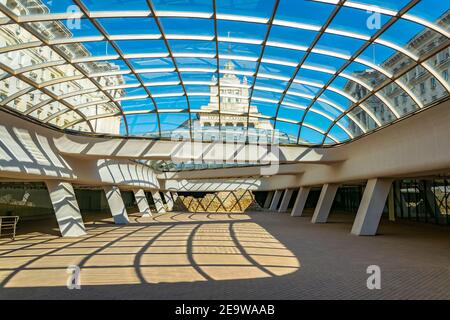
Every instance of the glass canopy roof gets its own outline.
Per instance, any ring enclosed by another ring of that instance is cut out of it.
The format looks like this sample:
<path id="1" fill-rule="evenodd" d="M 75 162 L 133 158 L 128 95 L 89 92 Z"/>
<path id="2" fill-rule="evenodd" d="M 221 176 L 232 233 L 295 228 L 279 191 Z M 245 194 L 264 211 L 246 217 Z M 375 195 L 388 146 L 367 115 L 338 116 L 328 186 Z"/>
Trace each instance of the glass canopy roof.
<path id="1" fill-rule="evenodd" d="M 190 139 L 200 141 L 237 141 L 313 145 L 333 145 L 354 139 L 433 105 L 449 96 L 450 40 L 450 2 L 438 0 L 240 0 L 0 0 L 0 106 L 60 129 L 102 134 L 145 137 L 159 139 Z"/>

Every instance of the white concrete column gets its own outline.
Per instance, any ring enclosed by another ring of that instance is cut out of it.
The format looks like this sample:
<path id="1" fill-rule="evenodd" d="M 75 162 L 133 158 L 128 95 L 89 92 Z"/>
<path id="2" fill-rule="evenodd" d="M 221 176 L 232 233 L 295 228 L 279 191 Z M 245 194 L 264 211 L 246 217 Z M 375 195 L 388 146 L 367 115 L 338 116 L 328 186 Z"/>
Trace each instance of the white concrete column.
<path id="1" fill-rule="evenodd" d="M 282 190 L 276 190 L 274 194 L 271 202 L 270 209 L 272 211 L 276 211 L 278 206 L 278 204 L 282 194 Z"/>
<path id="2" fill-rule="evenodd" d="M 330 211 L 332 205 L 339 185 L 337 184 L 325 184 L 322 188 L 317 205 L 316 206 L 312 219 L 311 223 L 326 223 L 329 215 Z"/>
<path id="3" fill-rule="evenodd" d="M 301 187 L 299 190 L 294 206 L 291 213 L 291 216 L 301 216 L 302 214 L 311 188 L 309 187 Z"/>
<path id="4" fill-rule="evenodd" d="M 53 181 L 46 181 L 46 183 L 59 227 L 62 237 L 77 237 L 85 235 L 87 234 L 85 228 L 72 184 L 68 182 L 52 180 Z"/>
<path id="5" fill-rule="evenodd" d="M 174 202 L 172 198 L 172 196 L 170 192 L 171 191 L 167 191 L 164 193 L 165 203 L 166 201 L 168 211 L 173 211 Z"/>
<path id="6" fill-rule="evenodd" d="M 164 207 L 164 205 L 160 194 L 159 191 L 153 191 L 151 192 L 156 209 L 157 213 L 165 213 L 166 211 Z"/>
<path id="7" fill-rule="evenodd" d="M 392 179 L 381 179 L 377 178 L 368 180 L 355 220 L 352 227 L 351 233 L 357 235 L 375 235 L 377 231 L 378 227 L 392 183 Z"/>
<path id="8" fill-rule="evenodd" d="M 271 207 L 270 206 L 274 193 L 274 191 L 269 191 L 268 193 L 267 191 L 267 196 L 265 200 L 263 208 L 267 209 Z"/>
<path id="9" fill-rule="evenodd" d="M 292 189 L 286 189 L 283 196 L 280 206 L 281 207 L 277 210 L 281 213 L 282 212 L 286 212 L 287 209 L 294 190 Z"/>
<path id="10" fill-rule="evenodd" d="M 103 188 L 105 192 L 109 207 L 114 220 L 114 224 L 126 224 L 130 222 L 128 216 L 119 187 L 115 186 L 104 186 Z"/>
<path id="11" fill-rule="evenodd" d="M 142 189 L 135 189 L 137 190 L 133 190 L 135 198 L 136 201 L 140 212 L 142 215 L 142 217 L 150 217 L 152 216 L 147 199 L 145 193 L 146 192 Z"/>

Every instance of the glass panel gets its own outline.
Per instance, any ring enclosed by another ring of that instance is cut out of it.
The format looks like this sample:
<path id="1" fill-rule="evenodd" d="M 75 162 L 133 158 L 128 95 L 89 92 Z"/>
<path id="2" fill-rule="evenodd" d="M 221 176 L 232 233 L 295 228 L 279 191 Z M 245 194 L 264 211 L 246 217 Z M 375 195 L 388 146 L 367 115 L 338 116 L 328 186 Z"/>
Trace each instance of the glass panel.
<path id="1" fill-rule="evenodd" d="M 249 126 L 247 134 L 250 143 L 265 143 L 263 144 L 271 143 L 274 137 L 275 141 L 279 140 L 279 135 L 275 134 L 273 129 L 275 125 L 273 120 L 267 120 L 254 117 L 249 117 Z"/>
<path id="2" fill-rule="evenodd" d="M 378 126 L 371 116 L 365 111 L 360 107 L 357 107 L 350 112 L 350 117 L 352 117 L 358 121 L 365 128 L 369 131 L 377 128 Z M 350 132 L 355 133 L 358 131 L 357 126 L 354 122 L 350 122 L 349 127 Z"/>
<path id="3" fill-rule="evenodd" d="M 190 117 L 188 113 L 178 113 L 164 113 L 160 114 L 161 128 L 161 137 L 168 138 L 176 140 L 183 139 L 189 139 L 190 136 L 189 131 L 189 121 Z"/>
<path id="4" fill-rule="evenodd" d="M 137 99 L 139 100 L 135 100 L 123 101 L 121 102 L 121 106 L 124 112 L 135 111 L 152 111 L 155 109 L 153 103 L 151 99 Z"/>
<path id="5" fill-rule="evenodd" d="M 115 135 L 119 135 L 121 126 L 122 118 L 121 116 L 116 116 L 112 117 L 106 117 L 98 119 L 92 120 L 90 121 L 96 133 L 110 134 Z M 99 114 L 109 114 L 109 110 L 106 106 L 102 111 L 102 106 L 99 106 L 98 113 Z"/>
<path id="6" fill-rule="evenodd" d="M 255 84 L 255 88 L 259 87 L 262 88 L 270 88 L 273 90 L 279 91 L 283 92 L 287 86 L 288 85 L 288 81 L 283 81 L 276 79 L 270 79 L 258 77 Z"/>
<path id="7" fill-rule="evenodd" d="M 225 39 L 230 38 L 237 38 L 259 40 L 264 40 L 268 29 L 266 24 L 262 24 L 248 23 L 244 22 L 232 21 L 218 20 L 217 24 L 218 36 Z"/>
<path id="8" fill-rule="evenodd" d="M 229 54 L 244 56 L 252 58 L 258 58 L 260 55 L 261 50 L 261 46 L 259 45 L 246 44 L 238 43 L 224 42 L 220 42 L 219 45 L 219 55 L 231 55 Z M 215 52 L 215 47 L 214 50 Z"/>
<path id="9" fill-rule="evenodd" d="M 3 4 L 13 12 L 18 15 L 40 14 L 55 13 L 64 13 L 68 12 L 72 13 L 74 10 L 78 10 L 74 5 L 73 1 L 69 0 L 59 0 L 57 1 L 48 1 L 39 5 L 31 5 L 26 2 L 25 3 L 21 2 L 17 3 L 17 1 L 2 1 Z"/>
<path id="10" fill-rule="evenodd" d="M 347 94 L 351 96 L 357 101 L 358 101 L 371 92 L 366 88 L 366 87 L 361 84 L 354 81 L 348 79 L 344 77 L 339 76 L 331 83 L 330 87 L 340 90 Z"/>
<path id="11" fill-rule="evenodd" d="M 374 6 L 385 9 L 393 10 L 394 11 L 398 11 L 408 4 L 410 0 L 398 0 L 394 1 L 386 0 L 357 0 L 356 3 L 364 4 Z"/>
<path id="12" fill-rule="evenodd" d="M 301 51 L 270 46 L 271 45 L 267 45 L 264 52 L 263 61 L 264 62 L 272 61 L 272 63 L 287 63 L 293 67 L 296 67 L 303 57 L 305 53 Z"/>
<path id="13" fill-rule="evenodd" d="M 212 20 L 191 18 L 166 18 L 162 17 L 164 18 L 160 18 L 166 37 L 170 37 L 170 35 L 184 35 L 205 36 L 214 37 L 214 21 Z"/>
<path id="14" fill-rule="evenodd" d="M 13 77 L 9 77 L 9 78 L 2 80 L 0 80 L 0 102 L 4 101 L 6 98 L 11 96 L 22 90 L 24 90 L 31 87 L 29 85 L 17 78 Z"/>
<path id="15" fill-rule="evenodd" d="M 277 109 L 277 104 L 257 101 L 252 101 L 252 107 L 254 107 L 255 108 L 250 108 L 250 115 L 255 116 L 259 114 L 268 117 L 275 117 Z"/>
<path id="16" fill-rule="evenodd" d="M 281 0 L 276 14 L 276 19 L 291 21 L 299 23 L 310 24 L 317 26 L 320 26 L 324 24 L 334 8 L 334 6 L 328 4 L 306 0 L 299 0 L 293 1 L 285 0 Z"/>
<path id="17" fill-rule="evenodd" d="M 349 66 L 347 66 L 343 73 L 348 76 L 353 77 L 362 82 L 371 88 L 375 87 L 387 79 L 385 75 L 378 71 L 364 64 L 356 62 L 352 62 Z"/>
<path id="18" fill-rule="evenodd" d="M 183 81 L 186 85 L 190 84 L 194 84 L 205 85 L 206 83 L 211 84 L 216 84 L 217 82 L 217 73 L 203 72 L 195 72 L 197 73 L 184 71 L 180 73 Z"/>
<path id="19" fill-rule="evenodd" d="M 171 86 L 168 85 L 164 86 L 159 86 L 153 87 L 151 91 L 152 95 L 152 96 L 157 97 L 163 95 L 178 95 L 180 96 L 184 94 L 184 91 L 182 86 L 181 85 L 177 85 Z M 185 103 L 185 99 L 178 99 L 177 97 L 176 101 L 175 101 L 171 99 L 175 99 L 175 98 L 170 99 L 172 100 L 170 102 L 161 102 L 161 108 L 173 108 L 179 107 L 179 101 L 184 101 Z M 158 105 L 160 100 L 158 98 Z M 173 106 L 171 107 L 171 103 L 173 103 Z"/>
<path id="20" fill-rule="evenodd" d="M 104 93 L 100 92 L 95 92 L 93 93 L 86 94 L 80 95 L 78 95 L 63 99 L 65 101 L 72 105 L 76 105 L 77 106 L 82 105 L 87 103 L 96 102 L 107 100 L 109 100 L 107 96 Z"/>
<path id="21" fill-rule="evenodd" d="M 181 54 L 187 54 L 185 53 L 194 54 L 205 54 L 214 55 L 216 51 L 215 42 L 211 41 L 187 40 L 169 40 L 169 44 L 174 55 Z"/>
<path id="22" fill-rule="evenodd" d="M 197 12 L 211 14 L 212 16 L 213 10 L 213 5 L 211 0 L 180 0 L 176 1 L 158 0 L 153 0 L 152 2 L 154 5 L 157 12 L 161 14 L 160 10 L 161 11 L 171 11 L 188 12 L 186 13 L 193 12 Z"/>
<path id="23" fill-rule="evenodd" d="M 88 124 L 86 122 L 82 122 L 68 127 L 67 126 L 66 130 L 70 130 L 84 132 L 89 132 L 91 131 Z"/>
<path id="24" fill-rule="evenodd" d="M 396 22 L 381 35 L 379 39 L 386 41 L 389 41 L 400 47 L 404 48 L 414 54 L 420 56 L 438 46 L 447 40 L 445 37 L 433 30 L 426 28 L 421 24 L 401 19 Z M 426 39 L 427 45 L 419 45 L 425 42 Z"/>
<path id="25" fill-rule="evenodd" d="M 69 111 L 65 113 L 54 118 L 49 121 L 49 123 L 58 127 L 63 127 L 68 125 L 74 122 L 82 119 L 81 116 L 74 111 Z"/>
<path id="26" fill-rule="evenodd" d="M 74 39 L 80 37 L 103 37 L 97 28 L 87 19 L 77 19 L 76 21 L 72 20 L 65 20 L 45 21 L 34 23 L 27 23 L 27 26 L 31 27 L 34 31 L 38 33 L 46 40 L 57 40 Z"/>
<path id="27" fill-rule="evenodd" d="M 18 25 L 14 24 L 4 25 L 0 26 L 0 33 L 2 36 L 0 40 L 0 46 L 1 48 L 9 46 L 12 46 L 24 43 L 28 43 L 38 41 L 34 36 L 23 28 Z"/>
<path id="28" fill-rule="evenodd" d="M 99 41 L 97 42 L 84 42 L 83 44 L 79 43 L 72 44 L 58 45 L 57 48 L 62 51 L 65 56 L 70 59 L 78 59 L 83 58 L 104 56 L 115 55 L 119 57 L 117 53 L 111 45 L 111 44 L 105 41 Z"/>
<path id="29" fill-rule="evenodd" d="M 315 31 L 299 29 L 289 27 L 279 26 L 273 26 L 270 32 L 270 35 L 268 41 L 275 42 L 285 43 L 286 44 L 307 47 L 305 48 L 309 47 L 312 42 L 318 33 Z"/>
<path id="30" fill-rule="evenodd" d="M 98 19 L 98 21 L 105 30 L 109 35 L 150 35 L 161 36 L 160 32 L 154 18 L 146 17 L 148 18 L 106 18 Z"/>
<path id="31" fill-rule="evenodd" d="M 340 94 L 327 89 L 327 91 L 326 89 L 320 98 L 324 98 L 329 101 L 336 105 L 336 107 L 344 109 L 344 110 L 349 108 L 352 104 L 352 101 Z"/>
<path id="32" fill-rule="evenodd" d="M 60 83 L 53 85 L 47 86 L 46 89 L 58 96 L 60 96 L 73 93 L 78 92 L 82 89 L 96 89 L 95 85 L 89 80 L 87 79 L 79 79 L 81 80 L 72 81 L 68 81 L 61 83 Z"/>
<path id="33" fill-rule="evenodd" d="M 314 70 L 318 69 L 317 71 L 323 70 L 331 73 L 335 72 L 342 67 L 346 60 L 333 56 L 314 53 L 310 53 L 303 66 L 305 69 L 309 68 Z"/>
<path id="34" fill-rule="evenodd" d="M 279 103 L 277 102 L 281 99 L 282 93 L 280 92 L 273 92 L 266 90 L 261 90 L 255 89 L 253 92 L 253 99 L 257 101 L 259 99 L 267 99 L 275 101 L 275 103 Z"/>
<path id="35" fill-rule="evenodd" d="M 426 0 L 421 1 L 408 11 L 408 15 L 409 14 L 432 23 L 448 31 L 450 28 L 448 21 L 448 17 L 449 9 L 447 1 L 435 0 Z"/>
<path id="36" fill-rule="evenodd" d="M 426 61 L 425 63 L 433 73 L 427 72 L 423 72 L 423 68 L 419 67 L 417 71 L 417 79 L 411 80 L 409 81 L 418 85 L 418 91 L 424 105 L 427 105 L 448 96 L 448 88 L 450 88 L 449 74 L 450 48 L 449 46 Z M 445 90 L 443 86 L 447 86 Z"/>
<path id="37" fill-rule="evenodd" d="M 146 0 L 108 0 L 104 1 L 92 0 L 81 0 L 87 7 L 91 11 L 123 11 L 125 7 L 127 11 L 128 10 L 135 11 L 141 10 L 145 11 L 149 10 Z M 52 2 L 58 2 L 57 0 Z"/>
<path id="38" fill-rule="evenodd" d="M 351 118 L 356 120 L 357 121 L 368 131 L 372 130 L 377 128 L 379 126 L 377 124 L 369 114 L 361 108 L 359 107 L 354 108 L 349 114 Z M 354 121 L 351 121 L 348 128 L 350 132 L 356 135 L 357 133 L 360 129 L 359 128 Z"/>
<path id="39" fill-rule="evenodd" d="M 287 66 L 268 63 L 261 63 L 260 67 L 259 72 L 268 75 L 273 75 L 277 77 L 284 77 L 290 79 L 293 75 L 296 70 L 296 68 L 291 66 Z"/>
<path id="40" fill-rule="evenodd" d="M 363 134 L 363 132 L 361 129 L 349 116 L 345 115 L 338 122 L 338 123 L 341 127 L 342 130 L 346 131 L 346 134 L 350 136 L 351 135 L 355 138 Z"/>
<path id="41" fill-rule="evenodd" d="M 101 104 L 93 105 L 86 107 L 77 108 L 77 110 L 87 117 L 94 117 L 104 115 L 118 114 L 120 111 L 115 104 L 111 103 L 107 103 L 109 104 Z"/>
<path id="42" fill-rule="evenodd" d="M 394 74 L 399 69 L 413 63 L 413 60 L 402 53 L 400 53 L 395 50 L 382 45 L 376 44 L 372 44 L 359 55 L 357 59 L 362 59 L 378 66 L 382 69 L 390 73 Z"/>
<path id="43" fill-rule="evenodd" d="M 278 116 L 279 118 L 283 118 L 299 122 L 302 120 L 305 111 L 299 108 L 291 107 L 292 106 L 281 105 L 278 112 Z"/>
<path id="44" fill-rule="evenodd" d="M 319 114 L 313 112 L 309 112 L 306 114 L 303 124 L 308 124 L 323 131 L 324 132 L 326 132 L 329 127 L 332 123 L 333 122 L 329 119 Z"/>
<path id="45" fill-rule="evenodd" d="M 293 82 L 290 87 L 287 93 L 289 95 L 303 95 L 311 99 L 320 91 L 321 86 L 312 86 L 301 83 Z M 297 80 L 300 81 L 302 80 Z"/>
<path id="46" fill-rule="evenodd" d="M 351 56 L 364 44 L 363 40 L 356 39 L 338 35 L 328 34 L 324 34 L 320 39 L 316 45 L 313 51 L 320 50 L 325 51 L 326 55 L 336 56 L 340 55 L 345 56 Z"/>
<path id="47" fill-rule="evenodd" d="M 58 102 L 53 102 L 51 103 L 46 105 L 36 110 L 29 114 L 30 116 L 42 121 L 45 121 L 54 115 L 62 111 L 68 111 L 69 109 L 65 106 L 62 104 Z M 64 116 L 60 116 L 57 122 L 59 122 L 59 120 L 64 119 Z"/>
<path id="48" fill-rule="evenodd" d="M 276 141 L 280 144 L 296 144 L 297 142 L 298 133 L 300 125 L 296 124 L 290 123 L 282 121 L 277 121 L 276 129 L 276 136 L 278 136 L 278 141 Z"/>
<path id="49" fill-rule="evenodd" d="M 271 17 L 275 2 L 274 0 L 256 1 L 240 1 L 226 0 L 217 1 L 217 14 L 227 14 L 245 16 L 249 16 L 269 19 Z"/>
<path id="50" fill-rule="evenodd" d="M 313 83 L 318 85 L 321 86 L 325 85 L 330 79 L 332 75 L 327 73 L 310 70 L 302 68 L 303 69 L 300 69 L 295 78 L 296 80 L 301 81 L 305 81 Z"/>
<path id="51" fill-rule="evenodd" d="M 339 126 L 335 124 L 331 129 L 329 135 L 334 138 L 338 140 L 340 142 L 344 142 L 350 139 L 349 135 Z M 344 125 L 343 125 L 344 127 L 346 126 Z"/>
<path id="52" fill-rule="evenodd" d="M 419 108 L 418 106 L 410 96 L 395 83 L 391 83 L 380 91 L 379 94 L 381 94 L 391 106 L 395 109 L 399 116 L 403 116 L 416 110 Z M 417 95 L 413 93 L 413 96 L 416 97 Z"/>
<path id="53" fill-rule="evenodd" d="M 324 114 L 329 118 L 335 119 L 343 113 L 334 107 L 334 106 L 327 103 L 323 101 L 316 101 L 313 105 L 311 109 L 320 113 Z"/>
<path id="54" fill-rule="evenodd" d="M 75 76 L 80 76 L 81 74 L 80 72 L 70 65 L 65 65 L 49 68 L 45 68 L 39 69 L 29 72 L 24 73 L 23 75 L 34 82 L 38 84 L 45 84 L 46 82 L 65 78 Z"/>
<path id="55" fill-rule="evenodd" d="M 368 112 L 369 110 L 381 124 L 382 125 L 389 123 L 395 120 L 396 118 L 392 111 L 377 97 L 376 96 L 372 96 L 367 100 L 365 101 L 363 105 L 367 108 Z"/>
<path id="56" fill-rule="evenodd" d="M 182 71 L 181 69 L 199 68 L 200 69 L 214 69 L 214 71 L 217 67 L 217 60 L 215 59 L 203 58 L 176 58 L 176 62 L 178 66 L 178 68 Z"/>
<path id="57" fill-rule="evenodd" d="M 139 75 L 146 85 L 152 86 L 152 84 L 163 82 L 167 82 L 171 83 L 175 82 L 179 83 L 179 78 L 177 73 L 173 72 L 174 73 L 160 72 L 156 72 L 154 73 L 147 73 L 139 74 Z"/>
<path id="58" fill-rule="evenodd" d="M 162 54 L 160 55 L 168 54 L 167 48 L 163 40 L 139 40 L 139 46 L 136 46 L 136 40 L 121 40 L 116 42 L 119 47 L 124 54 Z"/>
<path id="59" fill-rule="evenodd" d="M 174 96 L 176 97 L 156 98 L 155 97 L 155 102 L 157 107 L 159 110 L 164 109 L 183 109 L 183 110 L 188 108 L 187 101 L 186 97 L 180 96 Z M 178 88 L 174 88 L 173 92 L 181 94 L 183 94 L 181 86 L 178 90 Z"/>
<path id="60" fill-rule="evenodd" d="M 8 103 L 7 106 L 17 111 L 25 113 L 26 112 L 33 109 L 33 107 L 45 101 L 48 102 L 52 102 L 51 98 L 47 95 L 38 90 L 35 90 L 30 93 L 21 96 Z M 4 91 L 0 89 L 1 91 L 0 92 Z M 0 87 L 1 89 L 1 84 Z"/>
<path id="61" fill-rule="evenodd" d="M 356 34 L 355 36 L 361 35 L 367 37 L 369 37 L 376 33 L 391 17 L 391 16 L 376 13 L 376 14 L 368 10 L 364 10 L 346 7 L 342 7 L 331 23 L 328 29 L 329 32 L 335 32 L 352 33 Z M 332 29 L 333 31 L 329 30 Z"/>
<path id="62" fill-rule="evenodd" d="M 18 51 L 11 52 L 0 54 L 0 62 L 16 70 L 18 69 L 35 66 L 44 63 L 59 61 L 63 60 L 59 55 L 48 47 L 40 47 L 38 48 L 26 49 Z"/>

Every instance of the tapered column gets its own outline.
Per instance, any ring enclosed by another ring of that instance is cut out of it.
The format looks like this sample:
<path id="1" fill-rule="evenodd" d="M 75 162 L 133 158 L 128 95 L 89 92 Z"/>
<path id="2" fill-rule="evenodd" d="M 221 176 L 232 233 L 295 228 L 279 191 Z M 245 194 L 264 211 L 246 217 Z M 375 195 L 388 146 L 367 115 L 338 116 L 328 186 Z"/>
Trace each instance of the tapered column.
<path id="1" fill-rule="evenodd" d="M 119 187 L 115 186 L 103 186 L 109 207 L 114 220 L 115 224 L 125 224 L 129 223 L 129 220 L 125 205 L 123 201 Z"/>
<path id="2" fill-rule="evenodd" d="M 352 229 L 350 233 L 357 235 L 375 235 L 385 206 L 387 197 L 392 184 L 392 179 L 381 179 L 377 178 L 368 180 Z"/>
<path id="3" fill-rule="evenodd" d="M 68 182 L 60 181 L 46 181 L 46 183 L 59 227 L 62 237 L 77 237 L 86 235 L 86 231 L 85 228 L 72 184 Z"/>
<path id="4" fill-rule="evenodd" d="M 280 206 L 278 210 L 280 212 L 286 212 L 292 196 L 292 194 L 294 190 L 292 189 L 286 189 L 283 196 Z"/>
<path id="5" fill-rule="evenodd" d="M 312 223 L 326 223 L 330 212 L 330 210 L 334 200 L 338 186 L 337 184 L 325 184 L 322 188 L 317 205 L 316 206 L 312 219 Z"/>
<path id="6" fill-rule="evenodd" d="M 282 194 L 282 190 L 276 190 L 272 199 L 272 200 L 270 207 L 271 212 L 272 211 L 276 211 Z"/>
<path id="7" fill-rule="evenodd" d="M 178 193 L 176 192 L 172 192 L 172 196 L 174 203 L 177 201 L 178 197 Z"/>
<path id="8" fill-rule="evenodd" d="M 267 194 L 267 196 L 265 200 L 263 208 L 268 209 L 270 208 L 270 205 L 273 198 L 274 192 L 275 191 L 269 191 Z"/>
<path id="9" fill-rule="evenodd" d="M 301 216 L 303 212 L 311 187 L 301 187 L 299 190 L 294 206 L 291 213 L 291 216 Z"/>
<path id="10" fill-rule="evenodd" d="M 159 191 L 153 191 L 151 192 L 156 209 L 157 213 L 165 213 L 166 211 L 164 207 L 164 205 L 160 194 Z"/>
<path id="11" fill-rule="evenodd" d="M 167 191 L 164 193 L 165 203 L 166 201 L 168 211 L 172 211 L 173 210 L 174 202 L 172 198 L 172 196 L 170 192 L 171 191 Z"/>
<path id="12" fill-rule="evenodd" d="M 136 189 L 138 190 L 133 190 L 135 198 L 136 201 L 140 212 L 142 215 L 142 217 L 148 217 L 152 216 L 149 206 L 148 201 L 146 197 L 145 193 L 143 189 Z"/>

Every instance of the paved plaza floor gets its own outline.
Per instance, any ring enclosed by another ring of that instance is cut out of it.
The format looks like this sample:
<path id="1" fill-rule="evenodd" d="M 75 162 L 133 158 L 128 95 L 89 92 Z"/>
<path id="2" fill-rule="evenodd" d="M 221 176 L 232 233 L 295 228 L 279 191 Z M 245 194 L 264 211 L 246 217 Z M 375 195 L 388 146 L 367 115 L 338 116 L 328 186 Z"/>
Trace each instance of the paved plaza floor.
<path id="1" fill-rule="evenodd" d="M 450 299 L 450 229 L 446 227 L 407 222 L 395 222 L 383 221 L 379 229 L 379 235 L 372 237 L 358 237 L 350 234 L 353 214 L 332 213 L 328 224 L 310 224 L 310 213 L 302 217 L 291 217 L 287 214 L 268 212 L 237 214 L 178 213 L 174 212 L 143 219 L 136 214 L 130 214 L 131 223 L 123 226 L 114 225 L 106 214 L 90 214 L 84 216 L 88 235 L 80 238 L 60 238 L 55 220 L 26 222 L 22 223 L 19 235 L 15 241 L 1 238 L 0 243 L 0 299 Z M 366 285 L 369 265 L 378 265 L 381 270 L 381 290 L 369 290 Z M 67 285 L 71 265 L 80 267 L 80 289 L 68 290 Z"/>

